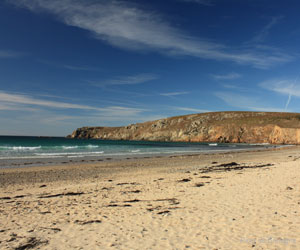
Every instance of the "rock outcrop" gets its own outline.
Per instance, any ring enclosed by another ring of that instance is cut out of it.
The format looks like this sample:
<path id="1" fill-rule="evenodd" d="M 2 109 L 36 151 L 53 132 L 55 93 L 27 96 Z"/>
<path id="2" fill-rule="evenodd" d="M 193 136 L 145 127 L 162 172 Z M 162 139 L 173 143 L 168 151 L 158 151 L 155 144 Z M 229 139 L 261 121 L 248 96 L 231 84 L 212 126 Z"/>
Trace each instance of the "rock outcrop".
<path id="1" fill-rule="evenodd" d="M 296 113 L 255 112 L 213 112 L 209 113 L 205 113 L 174 117 L 141 123 L 134 124 L 123 127 L 83 127 L 76 130 L 67 137 L 72 138 L 89 138 L 107 140 L 136 140 L 159 141 L 203 142 L 243 143 L 260 143 L 283 144 L 300 144 L 300 114 Z"/>

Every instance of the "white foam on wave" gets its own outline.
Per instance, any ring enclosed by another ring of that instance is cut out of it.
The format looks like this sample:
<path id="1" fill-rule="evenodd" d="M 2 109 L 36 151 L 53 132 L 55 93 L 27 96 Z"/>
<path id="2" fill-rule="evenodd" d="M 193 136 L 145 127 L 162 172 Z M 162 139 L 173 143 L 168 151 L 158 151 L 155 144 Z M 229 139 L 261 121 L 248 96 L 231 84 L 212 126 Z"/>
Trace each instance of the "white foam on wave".
<path id="1" fill-rule="evenodd" d="M 42 159 L 47 158 L 45 159 L 50 158 L 60 158 L 64 156 L 9 156 L 7 157 L 0 157 L 0 160 L 12 160 L 27 159 Z"/>
<path id="2" fill-rule="evenodd" d="M 7 146 L 2 147 L 4 146 L 0 147 L 2 149 L 7 150 L 22 151 L 31 151 L 41 149 L 41 146 L 32 147 L 16 146 L 9 146 L 5 147 Z"/>
<path id="3" fill-rule="evenodd" d="M 131 150 L 132 153 L 136 153 L 140 152 L 140 150 Z"/>
<path id="4" fill-rule="evenodd" d="M 62 146 L 63 149 L 76 149 L 79 147 L 77 146 Z"/>
<path id="5" fill-rule="evenodd" d="M 95 155 L 102 154 L 105 152 L 103 151 L 99 151 L 97 152 L 76 152 L 60 153 L 35 153 L 36 156 L 60 156 L 77 155 Z"/>
<path id="6" fill-rule="evenodd" d="M 218 143 L 210 143 L 209 146 L 218 146 Z"/>
<path id="7" fill-rule="evenodd" d="M 100 146 L 94 145 L 87 145 L 88 148 L 98 148 Z"/>
<path id="8" fill-rule="evenodd" d="M 27 156 L 23 155 L 19 156 L 0 156 L 0 160 L 26 159 L 51 158 L 61 158 L 65 157 L 69 158 L 73 158 L 96 157 L 101 157 L 99 156 L 105 157 L 109 156 L 116 157 L 120 157 L 134 155 L 162 155 L 182 154 L 183 155 L 193 153 L 198 154 L 205 153 L 228 152 L 232 151 L 237 151 L 252 150 L 249 148 L 237 148 L 233 149 L 229 147 L 229 148 L 218 149 L 217 147 L 213 147 L 214 149 L 207 148 L 206 150 L 197 150 L 193 149 L 185 150 L 181 150 L 173 149 L 175 150 L 158 151 L 142 152 L 144 151 L 134 152 L 124 152 L 106 152 L 102 151 L 90 152 L 72 152 L 66 153 L 68 152 L 46 153 L 33 153 L 33 155 Z"/>
<path id="9" fill-rule="evenodd" d="M 77 145 L 73 146 L 63 146 L 61 147 L 65 150 L 74 149 L 83 148 L 87 148 L 91 149 L 93 148 L 97 148 L 100 146 L 96 145 L 88 145 L 80 146 Z"/>

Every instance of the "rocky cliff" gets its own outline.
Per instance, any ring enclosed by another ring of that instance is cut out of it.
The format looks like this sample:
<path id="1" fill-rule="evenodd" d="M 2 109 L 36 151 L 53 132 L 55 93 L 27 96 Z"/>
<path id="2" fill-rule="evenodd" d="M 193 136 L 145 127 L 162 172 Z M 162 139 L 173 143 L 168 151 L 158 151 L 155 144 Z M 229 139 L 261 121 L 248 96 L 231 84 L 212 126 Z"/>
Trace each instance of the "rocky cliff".
<path id="1" fill-rule="evenodd" d="M 300 114 L 296 113 L 253 112 L 212 112 L 210 113 L 194 114 L 190 115 L 174 117 L 141 123 L 133 124 L 123 127 L 85 127 L 75 130 L 72 134 L 67 137 L 71 138 L 90 138 L 108 140 L 136 140 L 161 141 L 207 142 L 254 143 L 289 144 L 300 144 Z"/>

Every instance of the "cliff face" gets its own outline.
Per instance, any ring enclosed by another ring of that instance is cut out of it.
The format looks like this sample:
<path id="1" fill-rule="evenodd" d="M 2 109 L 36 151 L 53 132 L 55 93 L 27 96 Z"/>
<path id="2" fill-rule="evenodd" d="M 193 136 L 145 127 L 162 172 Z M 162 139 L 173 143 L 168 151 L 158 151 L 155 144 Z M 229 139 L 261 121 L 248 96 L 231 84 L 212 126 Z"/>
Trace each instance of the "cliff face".
<path id="1" fill-rule="evenodd" d="M 282 113 L 260 112 L 213 112 L 211 113 L 196 114 L 163 119 L 142 123 L 134 124 L 123 127 L 85 127 L 75 130 L 72 134 L 67 137 L 72 138 L 88 138 L 112 140 L 136 140 L 159 141 L 207 142 L 253 143 L 290 144 L 300 144 L 300 114 L 296 113 Z"/>

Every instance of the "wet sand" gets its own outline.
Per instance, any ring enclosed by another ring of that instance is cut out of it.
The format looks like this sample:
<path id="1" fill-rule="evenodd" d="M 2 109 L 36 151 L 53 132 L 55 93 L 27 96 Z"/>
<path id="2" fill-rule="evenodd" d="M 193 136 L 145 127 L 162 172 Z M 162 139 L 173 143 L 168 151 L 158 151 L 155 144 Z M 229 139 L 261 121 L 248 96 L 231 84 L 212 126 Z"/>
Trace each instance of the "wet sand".
<path id="1" fill-rule="evenodd" d="M 5 169 L 0 169 L 0 249 L 218 249 L 300 249 L 300 243 L 300 147 L 287 148 L 261 151 L 159 157 L 153 158 L 115 160 L 37 167 Z"/>

